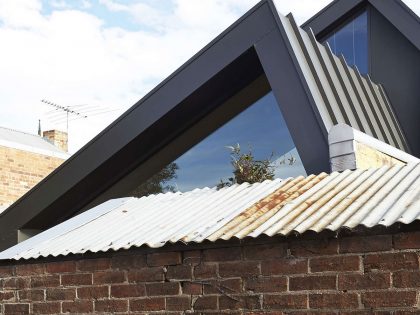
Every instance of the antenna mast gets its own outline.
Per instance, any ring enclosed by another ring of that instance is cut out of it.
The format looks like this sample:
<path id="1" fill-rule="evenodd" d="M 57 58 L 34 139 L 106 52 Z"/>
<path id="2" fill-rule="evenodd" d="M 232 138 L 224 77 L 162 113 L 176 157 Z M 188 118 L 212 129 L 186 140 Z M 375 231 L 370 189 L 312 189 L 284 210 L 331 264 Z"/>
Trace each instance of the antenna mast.
<path id="1" fill-rule="evenodd" d="M 70 106 L 63 106 L 49 101 L 45 99 L 42 99 L 41 102 L 42 102 L 53 107 L 57 110 L 64 112 L 66 115 L 66 131 L 68 135 L 69 117 L 69 115 L 73 115 L 78 117 L 79 118 L 86 118 L 89 116 L 82 114 L 82 113 L 75 110 Z"/>

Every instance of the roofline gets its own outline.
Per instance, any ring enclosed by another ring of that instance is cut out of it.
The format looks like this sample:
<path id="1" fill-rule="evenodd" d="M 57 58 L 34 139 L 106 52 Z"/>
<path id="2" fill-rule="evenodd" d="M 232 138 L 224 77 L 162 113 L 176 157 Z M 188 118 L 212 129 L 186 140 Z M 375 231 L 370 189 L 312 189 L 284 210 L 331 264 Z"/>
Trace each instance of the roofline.
<path id="1" fill-rule="evenodd" d="M 88 206 L 94 199 L 97 204 L 119 196 L 115 191 L 105 196 L 103 192 L 107 191 L 134 169 L 148 161 L 154 160 L 154 165 L 142 173 L 158 171 L 159 164 L 174 153 L 165 151 L 166 145 L 186 133 L 185 131 L 194 127 L 196 123 L 264 73 L 278 103 L 282 105 L 283 115 L 307 171 L 311 173 L 318 173 L 328 170 L 328 154 L 327 131 L 314 110 L 316 105 L 286 35 L 272 0 L 262 0 L 237 21 L 229 27 L 110 125 L 58 168 L 0 215 L 0 229 L 3 233 L 0 239 L 0 247 L 9 246 L 15 237 L 14 228 L 39 228 L 34 226 L 43 220 L 55 225 Z M 179 119 L 180 115 L 186 119 L 180 123 Z M 300 129 L 303 123 L 306 127 L 304 132 Z M 105 200 L 95 199 L 100 195 Z M 202 106 L 192 106 L 198 102 Z M 306 136 L 311 133 L 311 140 Z"/>
<path id="2" fill-rule="evenodd" d="M 3 140 L 5 139 L 0 139 L 0 146 L 33 153 L 47 156 L 57 158 L 63 159 L 64 160 L 69 158 L 70 154 L 63 152 L 48 150 L 40 148 L 11 141 Z"/>
<path id="3" fill-rule="evenodd" d="M 405 4 L 400 0 L 335 0 L 304 23 L 302 24 L 302 28 L 306 30 L 311 28 L 316 36 L 320 38 L 324 37 L 332 25 L 339 23 L 345 19 L 353 12 L 363 6 L 369 4 L 377 10 L 395 27 L 420 51 L 420 36 L 418 36 L 418 28 L 420 24 L 420 18 Z"/>

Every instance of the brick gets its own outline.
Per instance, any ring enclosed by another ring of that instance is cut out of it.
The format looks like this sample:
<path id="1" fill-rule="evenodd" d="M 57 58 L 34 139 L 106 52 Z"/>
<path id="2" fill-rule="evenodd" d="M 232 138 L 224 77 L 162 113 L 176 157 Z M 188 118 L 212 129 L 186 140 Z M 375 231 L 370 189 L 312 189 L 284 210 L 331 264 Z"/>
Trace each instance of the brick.
<path id="1" fill-rule="evenodd" d="M 200 283 L 194 283 L 186 281 L 187 282 L 182 282 L 181 287 L 182 285 L 182 293 L 184 294 L 195 295 L 199 295 L 203 294 L 203 285 Z"/>
<path id="2" fill-rule="evenodd" d="M 54 288 L 53 288 L 46 290 L 46 300 L 51 300 L 55 301 L 60 300 L 64 301 L 65 300 L 74 300 L 76 296 L 76 292 L 75 289 Z"/>
<path id="3" fill-rule="evenodd" d="M 80 271 L 94 271 L 107 270 L 111 268 L 111 259 L 109 258 L 98 258 L 96 259 L 87 259 L 81 260 L 77 262 L 77 269 Z"/>
<path id="4" fill-rule="evenodd" d="M 360 271 L 360 262 L 361 260 L 359 256 L 334 256 L 332 257 L 326 257 L 314 258 L 310 259 L 310 271 L 313 272 L 340 271 Z"/>
<path id="5" fill-rule="evenodd" d="M 36 290 L 22 290 L 18 291 L 18 296 L 20 301 L 44 301 L 45 299 L 45 295 L 44 290 L 38 289 L 34 289 Z"/>
<path id="6" fill-rule="evenodd" d="M 155 296 L 172 295 L 176 295 L 180 294 L 180 283 L 178 282 L 164 282 L 162 283 L 150 283 L 146 284 L 146 291 L 148 296 Z"/>
<path id="7" fill-rule="evenodd" d="M 214 280 L 207 282 L 203 285 L 204 293 L 205 294 L 220 294 L 224 292 L 228 294 L 235 293 L 240 293 L 242 290 L 242 281 L 239 277 L 239 279 Z"/>
<path id="8" fill-rule="evenodd" d="M 183 311 L 190 310 L 191 308 L 191 297 L 185 296 L 180 296 L 176 297 L 170 297 L 166 298 L 166 310 L 169 311 Z"/>
<path id="9" fill-rule="evenodd" d="M 293 295 L 289 294 L 285 295 L 272 295 L 268 294 L 263 296 L 263 308 L 271 310 L 276 309 L 280 310 L 291 309 L 307 309 L 307 299 L 308 301 L 307 295 Z"/>
<path id="10" fill-rule="evenodd" d="M 207 249 L 203 250 L 203 260 L 206 261 L 228 261 L 241 260 L 241 248 L 239 247 L 231 247 L 227 248 L 223 248 Z"/>
<path id="11" fill-rule="evenodd" d="M 165 310 L 165 298 L 161 297 L 155 297 L 153 298 L 146 298 L 142 299 L 130 300 L 130 311 L 156 311 Z"/>
<path id="12" fill-rule="evenodd" d="M 353 290 L 376 289 L 385 289 L 390 287 L 391 283 L 391 277 L 390 273 L 369 273 L 365 274 L 344 274 L 338 276 L 338 290 Z"/>
<path id="13" fill-rule="evenodd" d="M 60 285 L 60 279 L 59 275 L 49 275 L 51 276 L 47 276 L 33 277 L 31 279 L 31 285 L 29 285 L 33 288 L 39 288 L 37 287 L 43 288 L 52 287 L 56 287 Z"/>
<path id="14" fill-rule="evenodd" d="M 65 313 L 77 313 L 75 314 L 88 313 L 93 312 L 93 302 L 91 301 L 72 301 L 70 302 L 63 302 L 62 305 L 62 312 Z"/>
<path id="15" fill-rule="evenodd" d="M 96 284 L 104 284 L 121 283 L 125 282 L 125 276 L 124 272 L 120 271 L 103 271 L 101 272 L 95 272 L 93 275 L 93 283 Z"/>
<path id="16" fill-rule="evenodd" d="M 6 289 L 19 289 L 30 288 L 30 278 L 9 278 L 3 280 L 3 288 Z"/>
<path id="17" fill-rule="evenodd" d="M 416 305 L 416 291 L 380 291 L 378 292 L 366 292 L 362 293 L 362 302 L 365 308 L 374 307 L 372 308 L 389 307 L 411 307 Z"/>
<path id="18" fill-rule="evenodd" d="M 228 296 L 224 295 L 220 295 L 222 296 L 219 296 L 219 309 L 222 310 L 234 310 L 245 309 L 247 310 L 260 309 L 260 305 L 259 296 L 255 295 L 256 296 L 248 295 L 244 296 L 236 295 L 232 295 Z"/>
<path id="19" fill-rule="evenodd" d="M 42 264 L 29 264 L 25 265 L 20 265 L 16 266 L 16 275 L 21 276 L 25 276 L 40 275 L 44 273 L 44 265 Z"/>
<path id="20" fill-rule="evenodd" d="M 289 278 L 289 290 L 293 291 L 304 290 L 315 290 L 332 289 L 336 289 L 336 275 L 332 276 L 305 276 L 293 277 Z"/>
<path id="21" fill-rule="evenodd" d="M 32 304 L 32 308 L 33 314 L 56 314 L 61 312 L 61 307 L 60 302 L 48 302 L 46 303 L 34 303 Z"/>
<path id="22" fill-rule="evenodd" d="M 308 260 L 300 258 L 292 258 L 288 259 L 280 259 L 271 261 L 261 261 L 261 270 L 262 274 L 267 276 L 274 275 L 296 274 L 307 273 L 308 271 Z"/>
<path id="23" fill-rule="evenodd" d="M 65 286 L 88 285 L 92 285 L 93 281 L 93 277 L 91 273 L 86 274 L 80 273 L 76 274 L 69 274 L 61 275 L 61 284 Z"/>
<path id="24" fill-rule="evenodd" d="M 245 290 L 254 292 L 258 293 L 275 292 L 282 292 L 287 290 L 287 281 L 286 277 L 259 277 L 257 278 L 253 278 L 245 280 Z"/>
<path id="25" fill-rule="evenodd" d="M 138 269 L 142 268 L 147 267 L 147 264 L 146 255 L 141 255 L 135 254 L 137 255 L 132 255 L 116 256 L 112 257 L 111 261 L 111 265 L 113 269 L 129 270 L 134 269 Z"/>
<path id="26" fill-rule="evenodd" d="M 358 302 L 358 295 L 354 293 L 324 293 L 320 294 L 309 294 L 309 307 L 312 309 L 357 309 L 359 305 Z"/>
<path id="27" fill-rule="evenodd" d="M 87 287 L 77 288 L 77 297 L 80 299 L 94 299 L 105 298 L 109 297 L 109 291 L 108 286 L 90 286 L 92 287 Z"/>
<path id="28" fill-rule="evenodd" d="M 117 312 L 127 312 L 128 310 L 128 300 L 98 300 L 94 301 L 94 308 L 96 312 L 108 312 L 112 313 Z"/>
<path id="29" fill-rule="evenodd" d="M 0 302 L 7 302 L 5 301 L 13 302 L 15 299 L 15 295 L 13 291 L 0 291 Z"/>
<path id="30" fill-rule="evenodd" d="M 75 272 L 76 270 L 76 263 L 73 261 L 64 261 L 60 262 L 53 262 L 46 264 L 46 272 L 49 273 L 58 273 Z"/>
<path id="31" fill-rule="evenodd" d="M 218 300 L 217 296 L 201 296 L 192 301 L 193 306 L 194 310 L 198 311 L 203 310 L 217 310 L 218 308 Z"/>
<path id="32" fill-rule="evenodd" d="M 127 274 L 128 281 L 131 282 L 146 282 L 163 281 L 165 278 L 164 271 L 163 267 L 153 267 L 149 268 L 144 268 L 137 270 L 129 270 Z"/>
<path id="33" fill-rule="evenodd" d="M 395 235 L 394 236 L 394 248 L 397 249 L 419 249 L 420 247 L 420 232 L 411 232 L 409 233 L 403 233 Z"/>
<path id="34" fill-rule="evenodd" d="M 0 266 L 0 278 L 9 277 L 14 276 L 15 274 L 15 268 L 12 266 Z"/>
<path id="35" fill-rule="evenodd" d="M 403 288 L 416 288 L 420 287 L 420 271 L 398 271 L 400 272 L 395 272 L 393 275 L 393 285 L 394 287 Z"/>
<path id="36" fill-rule="evenodd" d="M 274 259 L 278 258 L 285 257 L 287 253 L 287 247 L 285 243 L 279 244 L 257 245 L 249 246 L 245 246 L 243 251 L 244 255 L 244 259 L 249 260 L 261 260 Z"/>
<path id="37" fill-rule="evenodd" d="M 203 263 L 199 265 L 194 267 L 193 274 L 194 274 L 194 278 L 199 279 L 209 279 L 216 278 L 217 276 L 217 271 L 218 269 L 216 264 L 211 264 Z"/>
<path id="38" fill-rule="evenodd" d="M 419 265 L 418 258 L 416 253 L 391 253 L 387 254 L 375 254 L 367 255 L 364 260 L 364 266 L 366 271 L 375 270 L 389 270 L 394 271 L 404 269 L 418 269 Z"/>
<path id="39" fill-rule="evenodd" d="M 290 250 L 292 256 L 300 257 L 317 256 L 338 254 L 338 241 L 335 239 L 319 239 L 321 240 L 302 241 L 298 241 L 290 243 Z"/>
<path id="40" fill-rule="evenodd" d="M 256 276 L 260 274 L 259 262 L 249 261 L 238 261 L 236 262 L 231 262 L 219 263 L 219 275 L 222 277 L 233 277 L 238 276 L 243 277 Z"/>
<path id="41" fill-rule="evenodd" d="M 29 314 L 29 304 L 17 303 L 13 304 L 5 304 L 3 305 L 4 309 L 4 313 L 5 315 L 12 314 Z"/>
<path id="42" fill-rule="evenodd" d="M 185 280 L 192 279 L 192 267 L 189 265 L 177 265 L 175 266 L 168 266 L 167 269 L 166 278 L 170 280 Z"/>
<path id="43" fill-rule="evenodd" d="M 146 294 L 146 290 L 144 284 L 124 284 L 122 285 L 112 285 L 111 288 L 111 297 L 121 298 L 128 297 L 138 297 L 145 296 Z"/>
<path id="44" fill-rule="evenodd" d="M 182 260 L 181 253 L 179 252 L 158 252 L 154 253 L 151 253 L 147 255 L 147 264 L 152 267 L 155 266 L 161 266 L 174 265 L 181 264 Z"/>
<path id="45" fill-rule="evenodd" d="M 182 259 L 183 264 L 188 264 L 194 266 L 195 266 L 201 263 L 202 258 L 202 254 L 200 250 L 193 250 L 191 251 L 184 251 L 183 254 L 183 261 Z"/>
<path id="46" fill-rule="evenodd" d="M 352 237 L 342 238 L 340 241 L 340 253 L 360 253 L 371 252 L 384 251 L 388 251 L 392 249 L 392 235 L 380 235 L 378 236 L 374 236 Z"/>

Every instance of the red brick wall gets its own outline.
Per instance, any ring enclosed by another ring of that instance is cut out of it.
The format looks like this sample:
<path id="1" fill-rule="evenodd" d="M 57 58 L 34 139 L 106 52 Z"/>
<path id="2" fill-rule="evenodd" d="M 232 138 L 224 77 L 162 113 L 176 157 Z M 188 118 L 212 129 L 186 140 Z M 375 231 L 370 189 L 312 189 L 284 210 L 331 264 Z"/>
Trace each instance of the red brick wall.
<path id="1" fill-rule="evenodd" d="M 352 237 L 333 239 L 287 241 L 258 240 L 264 244 L 231 244 L 224 248 L 192 249 L 185 245 L 184 250 L 170 251 L 131 250 L 119 253 L 106 253 L 99 257 L 50 262 L 38 260 L 31 264 L 26 263 L 0 266 L 0 297 L 2 314 L 13 314 L 108 313 L 152 314 L 156 312 L 174 314 L 190 313 L 201 314 L 218 313 L 241 314 L 386 314 L 418 314 L 420 279 L 419 261 L 420 231 L 390 235 Z M 220 247 L 229 243 L 218 243 Z"/>

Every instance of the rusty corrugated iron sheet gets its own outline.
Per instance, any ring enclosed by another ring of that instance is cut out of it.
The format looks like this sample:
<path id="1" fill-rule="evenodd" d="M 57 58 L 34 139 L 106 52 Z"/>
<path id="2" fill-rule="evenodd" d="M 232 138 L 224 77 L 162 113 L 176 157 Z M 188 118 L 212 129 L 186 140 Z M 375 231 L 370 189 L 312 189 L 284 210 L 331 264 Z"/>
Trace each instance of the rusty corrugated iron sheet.
<path id="1" fill-rule="evenodd" d="M 113 200 L 88 211 L 5 251 L 0 254 L 0 259 L 22 259 L 83 253 L 125 249 L 145 245 L 156 248 L 161 247 L 168 243 L 182 242 L 187 243 L 225 239 L 280 235 L 310 231 L 319 232 L 325 230 L 337 231 L 343 228 L 352 229 L 361 225 L 369 228 L 378 225 L 389 226 L 397 222 L 407 224 L 420 219 L 420 164 L 410 164 L 406 166 L 383 167 L 376 169 L 345 171 L 341 173 L 322 174 L 292 179 L 268 181 L 251 185 L 247 183 L 221 189 L 210 188 L 198 189 L 185 193 L 168 193 L 139 198 L 128 198 Z"/>

